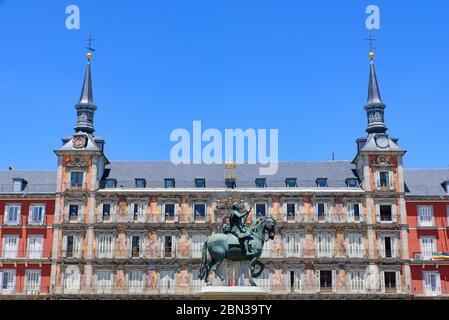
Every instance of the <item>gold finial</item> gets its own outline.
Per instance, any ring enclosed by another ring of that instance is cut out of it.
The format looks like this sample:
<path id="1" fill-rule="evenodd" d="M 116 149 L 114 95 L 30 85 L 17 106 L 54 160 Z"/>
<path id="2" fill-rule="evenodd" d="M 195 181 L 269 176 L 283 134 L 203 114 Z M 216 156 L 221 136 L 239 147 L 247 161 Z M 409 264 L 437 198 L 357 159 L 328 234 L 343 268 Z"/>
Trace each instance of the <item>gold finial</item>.
<path id="1" fill-rule="evenodd" d="M 369 57 L 372 61 L 374 59 L 375 55 L 375 53 L 374 52 L 370 52 L 369 55 Z"/>
<path id="2" fill-rule="evenodd" d="M 86 55 L 88 60 L 91 60 L 92 56 L 92 53 L 90 52 L 89 51 Z"/>

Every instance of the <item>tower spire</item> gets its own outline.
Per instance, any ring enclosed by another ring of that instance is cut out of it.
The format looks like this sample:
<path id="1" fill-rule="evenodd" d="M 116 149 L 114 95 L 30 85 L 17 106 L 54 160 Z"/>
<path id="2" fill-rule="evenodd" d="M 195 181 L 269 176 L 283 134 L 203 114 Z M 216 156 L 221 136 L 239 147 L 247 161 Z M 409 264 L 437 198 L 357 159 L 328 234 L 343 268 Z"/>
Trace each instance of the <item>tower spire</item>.
<path id="1" fill-rule="evenodd" d="M 75 129 L 76 132 L 83 132 L 91 134 L 95 131 L 93 123 L 94 114 L 97 108 L 93 100 L 92 78 L 91 75 L 91 66 L 92 52 L 96 51 L 92 47 L 92 42 L 95 40 L 90 36 L 88 40 L 88 45 L 86 48 L 88 49 L 87 58 L 87 63 L 86 67 L 84 80 L 81 93 L 79 102 L 75 107 L 77 111 L 77 123 Z"/>
<path id="2" fill-rule="evenodd" d="M 372 46 L 375 39 L 370 36 L 367 40 L 370 42 L 370 51 L 369 56 L 370 60 L 370 69 L 368 91 L 368 97 L 365 109 L 367 113 L 368 121 L 368 126 L 366 130 L 369 133 L 384 133 L 388 130 L 384 122 L 384 113 L 385 105 L 382 100 L 376 74 L 374 60 L 375 55 L 374 51 L 376 48 Z"/>

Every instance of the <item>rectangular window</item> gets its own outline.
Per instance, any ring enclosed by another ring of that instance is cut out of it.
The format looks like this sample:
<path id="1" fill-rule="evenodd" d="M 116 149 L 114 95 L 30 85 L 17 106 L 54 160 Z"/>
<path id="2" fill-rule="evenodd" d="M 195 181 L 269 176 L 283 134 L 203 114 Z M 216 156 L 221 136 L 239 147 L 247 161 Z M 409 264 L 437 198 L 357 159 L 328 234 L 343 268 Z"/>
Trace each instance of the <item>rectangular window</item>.
<path id="1" fill-rule="evenodd" d="M 348 212 L 348 221 L 351 222 L 360 222 L 361 220 L 361 204 L 355 203 L 350 203 L 352 204 L 348 204 L 347 208 Z"/>
<path id="2" fill-rule="evenodd" d="M 392 222 L 392 206 L 390 205 L 381 205 L 379 206 L 380 214 L 380 218 L 381 222 Z"/>
<path id="3" fill-rule="evenodd" d="M 4 294 L 11 294 L 15 293 L 16 281 L 16 270 L 0 270 L 1 281 L 1 290 L 0 292 Z"/>
<path id="4" fill-rule="evenodd" d="M 79 209 L 79 205 L 75 204 L 70 204 L 69 207 L 69 221 L 77 221 L 78 219 Z"/>
<path id="5" fill-rule="evenodd" d="M 65 237 L 65 242 L 66 242 L 64 247 L 65 249 L 65 257 L 70 258 L 81 258 L 82 246 L 82 237 L 80 236 L 69 235 Z"/>
<path id="6" fill-rule="evenodd" d="M 390 293 L 396 293 L 396 285 L 397 287 L 396 278 L 396 272 L 391 272 L 385 271 L 384 274 L 384 280 L 385 288 L 385 292 Z"/>
<path id="7" fill-rule="evenodd" d="M 131 220 L 134 222 L 144 222 L 145 220 L 145 213 L 146 205 L 145 207 L 144 203 L 132 203 L 130 209 L 130 211 L 132 214 Z"/>
<path id="8" fill-rule="evenodd" d="M 102 221 L 110 221 L 111 219 L 111 204 L 107 203 L 103 203 L 102 206 Z"/>
<path id="9" fill-rule="evenodd" d="M 164 256 L 167 257 L 174 257 L 173 239 L 173 237 L 171 236 L 164 236 Z"/>
<path id="10" fill-rule="evenodd" d="M 8 225 L 16 225 L 20 224 L 21 206 L 19 205 L 7 205 L 5 208 L 5 212 L 4 223 Z"/>
<path id="11" fill-rule="evenodd" d="M 13 192 L 22 192 L 24 189 L 26 184 L 25 180 L 21 179 L 13 179 Z"/>
<path id="12" fill-rule="evenodd" d="M 165 209 L 165 216 L 168 217 L 174 217 L 175 215 L 175 204 L 168 203 L 164 205 Z"/>
<path id="13" fill-rule="evenodd" d="M 332 277 L 332 271 L 330 270 L 320 270 L 320 287 L 321 291 L 325 291 L 323 292 L 330 291 L 332 288 L 332 282 L 333 284 Z"/>
<path id="14" fill-rule="evenodd" d="M 137 178 L 139 179 L 135 179 L 135 187 L 138 188 L 145 188 L 146 186 L 146 180 L 141 178 Z"/>
<path id="15" fill-rule="evenodd" d="M 319 233 L 317 236 L 317 252 L 319 257 L 332 257 L 332 235 L 329 233 Z"/>
<path id="16" fill-rule="evenodd" d="M 97 239 L 97 254 L 98 258 L 112 258 L 113 256 L 114 242 L 114 236 L 110 235 L 99 235 Z"/>
<path id="17" fill-rule="evenodd" d="M 436 252 L 436 241 L 435 237 L 422 237 L 420 238 L 421 252 L 421 259 L 424 260 L 431 260 L 432 258 L 433 253 Z"/>
<path id="18" fill-rule="evenodd" d="M 431 206 L 418 206 L 418 225 L 423 227 L 427 227 L 434 226 L 433 207 Z"/>
<path id="19" fill-rule="evenodd" d="M 257 178 L 255 181 L 256 187 L 259 188 L 266 188 L 267 186 L 266 179 L 264 178 Z"/>
<path id="20" fill-rule="evenodd" d="M 131 236 L 131 243 L 132 253 L 132 257 L 140 257 L 141 255 L 141 236 Z"/>
<path id="21" fill-rule="evenodd" d="M 84 172 L 80 171 L 74 171 L 72 172 L 71 173 L 71 187 L 77 188 L 81 188 L 83 185 L 83 180 Z"/>
<path id="22" fill-rule="evenodd" d="M 328 207 L 326 203 L 317 203 L 316 206 L 317 217 L 318 221 L 322 222 L 326 221 L 326 219 L 328 216 Z"/>
<path id="23" fill-rule="evenodd" d="M 318 178 L 316 181 L 318 187 L 323 188 L 329 187 L 328 186 L 328 179 L 326 178 Z"/>
<path id="24" fill-rule="evenodd" d="M 286 181 L 286 187 L 290 188 L 294 188 L 297 187 L 297 179 L 295 178 L 287 178 Z"/>
<path id="25" fill-rule="evenodd" d="M 436 296 L 441 294 L 441 288 L 440 273 L 436 271 L 423 271 L 424 293 L 428 296 Z"/>
<path id="26" fill-rule="evenodd" d="M 363 234 L 349 234 L 347 240 L 348 238 L 348 253 L 349 257 L 360 258 L 364 257 L 365 254 L 364 249 L 364 239 Z"/>
<path id="27" fill-rule="evenodd" d="M 195 220 L 204 221 L 206 214 L 206 204 L 195 203 L 193 206 Z"/>
<path id="28" fill-rule="evenodd" d="M 30 207 L 29 220 L 29 224 L 38 225 L 42 224 L 44 223 L 45 213 L 45 205 L 31 205 Z"/>
<path id="29" fill-rule="evenodd" d="M 384 237 L 383 238 L 383 257 L 386 258 L 392 258 L 394 254 L 393 244 L 393 240 L 392 237 L 388 236 Z"/>
<path id="30" fill-rule="evenodd" d="M 4 235 L 3 238 L 3 254 L 4 258 L 9 259 L 14 259 L 18 257 L 18 253 L 19 237 L 18 235 Z"/>
<path id="31" fill-rule="evenodd" d="M 380 187 L 382 188 L 386 188 L 390 186 L 390 180 L 389 182 L 390 174 L 388 171 L 380 171 L 379 174 Z"/>
<path id="32" fill-rule="evenodd" d="M 365 282 L 364 278 L 365 276 L 365 272 L 360 270 L 361 271 L 351 271 L 350 275 L 351 277 L 351 292 L 356 293 L 361 293 L 365 292 Z"/>
<path id="33" fill-rule="evenodd" d="M 359 184 L 357 179 L 353 178 L 350 178 L 346 180 L 347 187 L 350 188 L 355 188 L 359 187 Z"/>
<path id="34" fill-rule="evenodd" d="M 264 203 L 258 203 L 255 205 L 256 213 L 256 217 L 265 217 L 266 215 L 266 204 Z"/>
<path id="35" fill-rule="evenodd" d="M 79 290 L 80 286 L 80 275 L 78 267 L 72 266 L 68 266 L 64 272 L 64 291 L 67 292 L 76 292 Z"/>
<path id="36" fill-rule="evenodd" d="M 25 285 L 26 293 L 29 294 L 38 294 L 40 290 L 41 280 L 41 271 L 39 270 L 26 270 L 25 275 Z"/>
<path id="37" fill-rule="evenodd" d="M 128 281 L 129 291 L 132 292 L 142 292 L 144 288 L 144 273 L 140 270 L 133 270 L 128 273 Z"/>
<path id="38" fill-rule="evenodd" d="M 165 188 L 175 188 L 175 179 L 169 178 L 171 179 L 166 179 L 168 178 L 164 179 L 164 184 Z"/>
<path id="39" fill-rule="evenodd" d="M 109 270 L 98 270 L 96 274 L 96 288 L 97 292 L 99 292 L 108 293 L 112 291 L 112 272 Z"/>
<path id="40" fill-rule="evenodd" d="M 236 188 L 236 181 L 235 179 L 231 179 L 227 178 L 229 179 L 225 179 L 225 184 L 226 188 L 232 189 Z"/>
<path id="41" fill-rule="evenodd" d="M 195 178 L 195 187 L 198 188 L 204 188 L 206 187 L 206 183 L 205 179 L 201 178 L 197 178 L 196 180 Z"/>
<path id="42" fill-rule="evenodd" d="M 106 179 L 106 188 L 116 188 L 117 182 L 117 180 L 115 179 Z"/>
<path id="43" fill-rule="evenodd" d="M 295 220 L 296 208 L 295 204 L 293 203 L 288 203 L 286 204 L 287 216 L 287 221 L 293 221 Z"/>
<path id="44" fill-rule="evenodd" d="M 28 238 L 28 257 L 31 259 L 41 259 L 43 255 L 43 242 L 44 238 L 43 235 L 30 235 Z"/>

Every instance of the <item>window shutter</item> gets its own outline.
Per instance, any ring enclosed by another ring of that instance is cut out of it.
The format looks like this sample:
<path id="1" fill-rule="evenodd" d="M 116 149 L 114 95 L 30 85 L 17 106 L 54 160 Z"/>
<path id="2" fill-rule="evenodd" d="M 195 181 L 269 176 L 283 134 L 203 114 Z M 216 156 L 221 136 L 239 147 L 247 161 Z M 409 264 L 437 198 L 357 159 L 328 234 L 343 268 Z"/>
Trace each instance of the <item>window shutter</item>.
<path id="1" fill-rule="evenodd" d="M 287 214 L 288 216 L 287 207 L 287 203 L 283 203 L 283 208 L 282 206 L 283 214 L 283 221 L 286 222 L 287 222 Z"/>
<path id="2" fill-rule="evenodd" d="M 354 222 L 355 218 L 354 220 L 354 204 L 347 204 L 347 210 L 348 218 L 348 222 Z"/>
<path id="3" fill-rule="evenodd" d="M 176 236 L 172 236 L 172 257 L 176 257 L 177 249 L 177 241 Z"/>
<path id="4" fill-rule="evenodd" d="M 33 206 L 30 205 L 29 207 L 28 218 L 28 224 L 31 224 L 32 222 Z"/>
<path id="5" fill-rule="evenodd" d="M 163 258 L 164 258 L 165 254 L 164 256 L 165 248 L 165 236 L 159 236 L 158 234 L 158 237 L 160 245 L 160 257 Z"/>
<path id="6" fill-rule="evenodd" d="M 3 285 L 3 280 L 4 274 L 3 276 L 3 272 L 0 268 L 0 294 L 2 293 Z"/>
<path id="7" fill-rule="evenodd" d="M 385 276 L 384 271 L 381 271 L 380 274 L 380 279 L 381 293 L 385 293 Z"/>
<path id="8" fill-rule="evenodd" d="M 394 188 L 394 182 L 393 178 L 394 176 L 392 171 L 389 171 L 389 184 L 390 190 L 393 190 Z"/>
<path id="9" fill-rule="evenodd" d="M 7 224 L 8 223 L 9 207 L 7 206 L 5 206 L 4 217 L 4 224 Z"/>
<path id="10" fill-rule="evenodd" d="M 401 276 L 400 271 L 396 271 L 396 292 L 399 293 L 401 292 Z"/>
<path id="11" fill-rule="evenodd" d="M 381 222 L 380 215 L 380 205 L 378 204 L 376 204 L 376 223 L 380 223 Z"/>
<path id="12" fill-rule="evenodd" d="M 17 224 L 20 224 L 21 222 L 21 206 L 18 206 L 18 211 L 17 216 L 18 214 L 17 219 Z"/>
<path id="13" fill-rule="evenodd" d="M 320 292 L 320 270 L 316 270 L 316 292 Z"/>
<path id="14" fill-rule="evenodd" d="M 397 221 L 397 207 L 395 203 L 393 206 L 392 204 L 392 220 L 395 224 Z"/>
<path id="15" fill-rule="evenodd" d="M 176 202 L 175 207 L 174 222 L 178 222 L 178 216 L 179 204 L 177 203 Z"/>
<path id="16" fill-rule="evenodd" d="M 375 189 L 379 189 L 381 185 L 380 180 L 380 173 L 381 172 L 377 171 L 375 173 Z"/>
<path id="17" fill-rule="evenodd" d="M 335 292 L 336 292 L 336 271 L 334 268 L 332 271 L 332 291 Z"/>
<path id="18" fill-rule="evenodd" d="M 62 254 L 62 257 L 66 257 L 67 255 L 67 235 L 64 235 L 63 238 Z"/>

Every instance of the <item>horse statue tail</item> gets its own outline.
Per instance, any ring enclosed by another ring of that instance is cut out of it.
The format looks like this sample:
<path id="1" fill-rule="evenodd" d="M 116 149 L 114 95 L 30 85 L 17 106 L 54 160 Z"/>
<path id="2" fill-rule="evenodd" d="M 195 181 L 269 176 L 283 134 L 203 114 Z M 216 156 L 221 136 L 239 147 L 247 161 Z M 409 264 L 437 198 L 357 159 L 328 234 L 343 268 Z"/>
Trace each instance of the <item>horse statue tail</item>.
<path id="1" fill-rule="evenodd" d="M 202 251 L 202 255 L 200 268 L 199 273 L 199 279 L 201 280 L 205 280 L 205 277 L 206 279 L 208 273 L 208 269 L 207 264 L 208 266 L 207 255 L 207 238 L 203 245 Z"/>

